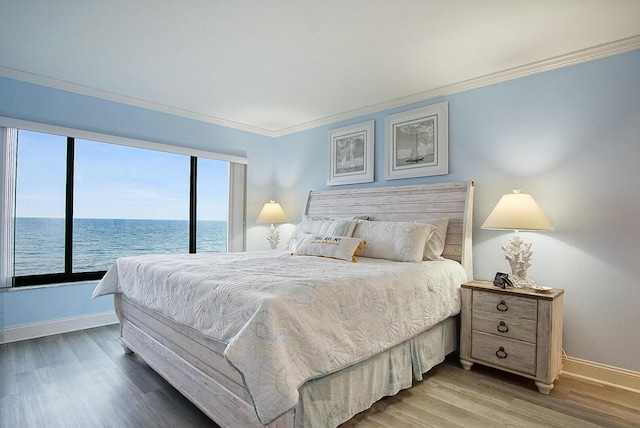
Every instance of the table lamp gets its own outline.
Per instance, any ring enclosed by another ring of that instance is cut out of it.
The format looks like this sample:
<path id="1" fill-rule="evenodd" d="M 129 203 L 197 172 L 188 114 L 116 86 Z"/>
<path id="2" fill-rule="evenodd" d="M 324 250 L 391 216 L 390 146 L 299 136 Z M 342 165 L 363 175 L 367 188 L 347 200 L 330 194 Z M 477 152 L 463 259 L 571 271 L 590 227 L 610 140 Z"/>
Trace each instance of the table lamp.
<path id="1" fill-rule="evenodd" d="M 271 245 L 271 249 L 276 249 L 279 241 L 279 234 L 275 229 L 274 224 L 279 223 L 287 223 L 289 220 L 279 203 L 272 200 L 268 203 L 265 203 L 258 216 L 256 222 L 258 224 L 271 224 L 267 234 L 267 239 Z"/>
<path id="2" fill-rule="evenodd" d="M 482 229 L 503 230 L 514 230 L 514 236 L 510 241 L 510 245 L 501 247 L 505 253 L 505 258 L 509 261 L 512 271 L 512 278 L 515 287 L 526 288 L 536 288 L 535 283 L 527 278 L 527 270 L 531 265 L 530 261 L 532 253 L 531 248 L 532 244 L 523 242 L 519 235 L 519 230 L 536 231 L 555 230 L 538 205 L 530 194 L 521 193 L 520 189 L 514 189 L 513 193 L 503 195 L 481 227 Z"/>

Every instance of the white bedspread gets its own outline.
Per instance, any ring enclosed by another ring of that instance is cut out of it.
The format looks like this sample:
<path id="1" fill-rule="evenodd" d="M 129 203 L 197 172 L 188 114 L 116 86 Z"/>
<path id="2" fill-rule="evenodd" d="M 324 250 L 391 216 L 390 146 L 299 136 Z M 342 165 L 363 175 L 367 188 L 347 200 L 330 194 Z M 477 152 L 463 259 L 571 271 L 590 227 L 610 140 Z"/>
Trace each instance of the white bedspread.
<path id="1" fill-rule="evenodd" d="M 467 279 L 460 264 L 450 260 L 409 263 L 363 258 L 354 263 L 318 257 L 292 256 L 285 251 L 271 250 L 244 253 L 139 256 L 118 259 L 95 289 L 93 297 L 113 293 L 120 293 L 206 335 L 226 343 L 225 357 L 241 374 L 261 422 L 268 423 L 296 405 L 299 386 L 307 380 L 327 374 L 361 361 L 413 337 L 460 310 L 459 285 Z"/>

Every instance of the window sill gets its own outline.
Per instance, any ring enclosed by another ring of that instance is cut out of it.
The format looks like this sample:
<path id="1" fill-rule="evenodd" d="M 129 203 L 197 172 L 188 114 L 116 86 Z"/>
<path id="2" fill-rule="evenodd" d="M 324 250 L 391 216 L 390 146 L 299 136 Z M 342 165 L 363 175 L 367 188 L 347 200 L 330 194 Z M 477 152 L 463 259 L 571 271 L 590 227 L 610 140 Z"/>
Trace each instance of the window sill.
<path id="1" fill-rule="evenodd" d="M 48 288 L 62 287 L 76 285 L 81 285 L 92 284 L 96 285 L 100 280 L 87 280 L 83 281 L 78 281 L 57 283 L 37 285 L 13 287 L 0 288 L 0 293 L 9 292 L 29 290 Z"/>

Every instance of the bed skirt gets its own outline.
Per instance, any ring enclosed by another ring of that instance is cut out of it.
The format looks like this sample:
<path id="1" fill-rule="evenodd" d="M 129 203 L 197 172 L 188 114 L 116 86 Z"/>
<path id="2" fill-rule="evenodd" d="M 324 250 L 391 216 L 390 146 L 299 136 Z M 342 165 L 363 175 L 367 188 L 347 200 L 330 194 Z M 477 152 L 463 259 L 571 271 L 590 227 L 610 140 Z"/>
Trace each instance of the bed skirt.
<path id="1" fill-rule="evenodd" d="M 457 317 L 451 317 L 413 339 L 360 363 L 332 374 L 306 382 L 300 389 L 300 398 L 295 414 L 295 427 L 313 428 L 334 427 L 350 419 L 356 414 L 366 410 L 383 397 L 395 395 L 401 390 L 411 387 L 413 380 L 422 380 L 422 375 L 444 360 L 445 356 L 457 349 L 458 340 Z"/>

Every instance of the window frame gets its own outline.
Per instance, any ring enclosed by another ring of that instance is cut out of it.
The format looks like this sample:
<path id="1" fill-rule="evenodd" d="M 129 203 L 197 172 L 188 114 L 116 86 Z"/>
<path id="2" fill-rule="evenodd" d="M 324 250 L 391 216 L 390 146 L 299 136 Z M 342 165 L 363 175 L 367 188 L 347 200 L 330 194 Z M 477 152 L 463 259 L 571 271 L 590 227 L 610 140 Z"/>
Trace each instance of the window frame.
<path id="1" fill-rule="evenodd" d="M 199 157 L 229 162 L 228 186 L 229 190 L 227 225 L 227 251 L 244 251 L 246 215 L 246 172 L 247 158 L 164 144 L 113 136 L 106 134 L 102 134 L 0 117 L 0 126 L 21 130 L 63 136 L 67 137 L 65 209 L 65 272 L 57 273 L 16 276 L 12 271 L 12 287 L 20 287 L 92 280 L 99 280 L 107 272 L 103 270 L 86 272 L 73 272 L 73 207 L 75 139 L 89 140 L 101 143 L 120 145 L 136 148 L 190 156 L 189 235 L 189 253 L 196 253 L 197 201 L 197 161 Z M 15 165 L 11 168 L 5 168 L 5 173 L 16 174 Z M 238 169 L 243 170 L 245 178 L 231 172 Z M 242 242 L 242 248 L 238 248 L 237 242 Z M 13 213 L 10 220 L 14 221 Z"/>

